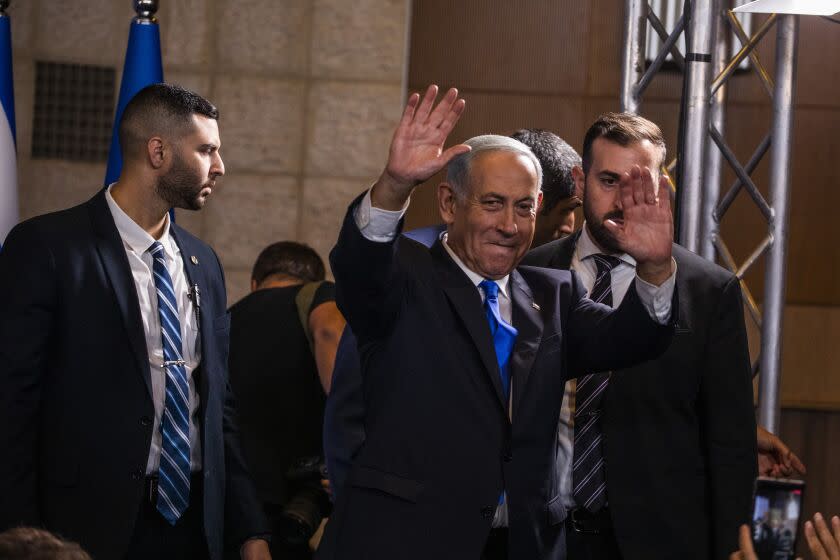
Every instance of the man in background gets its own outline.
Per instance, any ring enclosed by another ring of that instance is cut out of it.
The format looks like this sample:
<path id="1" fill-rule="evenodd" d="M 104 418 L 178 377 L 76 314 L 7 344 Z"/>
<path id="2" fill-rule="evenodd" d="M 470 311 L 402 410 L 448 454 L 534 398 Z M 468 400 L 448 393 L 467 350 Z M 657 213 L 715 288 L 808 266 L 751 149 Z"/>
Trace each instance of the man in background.
<path id="1" fill-rule="evenodd" d="M 557 463 L 562 503 L 569 511 L 565 528 L 570 559 L 667 558 L 680 549 L 682 559 L 726 558 L 737 545 L 738 527 L 749 520 L 757 451 L 751 374 L 738 278 L 716 265 L 674 244 L 672 251 L 678 267 L 679 321 L 671 346 L 661 357 L 635 367 L 611 372 L 592 372 L 567 384 L 560 421 L 560 442 Z M 588 291 L 597 283 L 608 283 L 611 292 L 602 300 L 613 307 L 621 304 L 638 263 L 618 247 L 614 237 L 604 224 L 624 221 L 624 209 L 619 192 L 619 177 L 634 166 L 646 166 L 657 174 L 665 158 L 665 142 L 657 125 L 636 115 L 609 113 L 601 116 L 590 128 L 583 142 L 583 166 L 573 169 L 578 196 L 583 199 L 584 227 L 576 234 L 532 250 L 522 262 L 529 265 L 575 270 Z M 600 493 L 588 491 L 594 478 L 600 481 Z M 602 339 L 603 349 L 608 351 L 613 341 Z"/>
<path id="2" fill-rule="evenodd" d="M 225 544 L 246 559 L 269 558 L 266 524 L 252 482 L 242 459 L 228 380 L 229 317 L 222 269 L 214 250 L 168 219 L 171 207 L 200 210 L 224 173 L 216 108 L 203 97 L 175 85 L 157 84 L 144 88 L 127 104 L 118 128 L 124 164 L 118 181 L 77 207 L 27 220 L 12 230 L 0 255 L 0 388 L 0 530 L 15 525 L 40 526 L 77 542 L 95 558 L 222 560 Z"/>
<path id="3" fill-rule="evenodd" d="M 311 558 L 308 541 L 329 511 L 329 500 L 321 487 L 322 433 L 325 397 L 329 390 L 337 346 L 345 323 L 336 306 L 334 284 L 325 280 L 325 264 L 313 249 L 301 243 L 283 241 L 268 246 L 259 255 L 253 267 L 251 279 L 251 293 L 231 307 L 230 380 L 236 398 L 243 452 L 253 475 L 258 493 L 273 530 L 271 549 L 273 557 L 294 560 Z"/>
<path id="4" fill-rule="evenodd" d="M 537 247 L 553 240 L 562 238 L 573 233 L 575 229 L 575 211 L 582 203 L 576 195 L 574 179 L 572 175 L 573 168 L 581 164 L 581 157 L 568 143 L 552 132 L 540 129 L 520 129 L 510 136 L 528 146 L 540 162 L 543 170 L 543 180 L 542 184 L 543 200 L 537 218 L 532 247 Z"/>

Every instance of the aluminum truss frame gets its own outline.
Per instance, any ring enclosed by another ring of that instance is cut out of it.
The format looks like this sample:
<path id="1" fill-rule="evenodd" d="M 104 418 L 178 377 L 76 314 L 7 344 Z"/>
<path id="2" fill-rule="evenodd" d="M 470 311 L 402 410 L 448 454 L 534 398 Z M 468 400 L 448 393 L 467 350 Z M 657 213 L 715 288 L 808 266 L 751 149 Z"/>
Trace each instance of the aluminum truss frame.
<path id="1" fill-rule="evenodd" d="M 780 414 L 779 389 L 781 370 L 781 340 L 786 282 L 785 271 L 789 217 L 791 148 L 794 89 L 799 16 L 773 14 L 749 37 L 732 11 L 723 7 L 727 0 L 686 0 L 686 12 L 669 33 L 647 0 L 625 0 L 625 18 L 620 99 L 621 111 L 639 113 L 644 91 L 661 68 L 669 53 L 685 75 L 683 94 L 683 116 L 680 128 L 683 141 L 679 155 L 663 169 L 673 184 L 673 174 L 679 162 L 681 170 L 677 192 L 679 219 L 678 240 L 682 245 L 710 259 L 716 259 L 738 277 L 749 315 L 761 332 L 760 354 L 753 366 L 753 374 L 759 373 L 759 423 L 771 431 L 777 430 Z M 726 85 L 736 69 L 748 56 L 772 103 L 772 117 L 768 131 L 746 164 L 741 164 L 725 140 Z M 743 263 L 737 263 L 720 233 L 720 223 L 736 198 L 744 191 L 768 223 L 766 236 Z M 743 276 L 762 256 L 766 256 L 763 309 L 759 307 Z M 775 25 L 776 33 L 775 76 L 771 78 L 759 58 L 755 48 Z M 750 176 L 769 150 L 770 156 L 769 199 L 765 199 Z M 645 36 L 650 27 L 661 39 L 663 44 L 657 57 L 645 68 Z M 721 178 L 724 162 L 735 172 L 736 180 L 721 196 Z M 741 44 L 740 50 L 729 60 L 729 36 L 729 29 Z M 683 56 L 675 46 L 682 33 L 686 33 L 687 53 Z"/>

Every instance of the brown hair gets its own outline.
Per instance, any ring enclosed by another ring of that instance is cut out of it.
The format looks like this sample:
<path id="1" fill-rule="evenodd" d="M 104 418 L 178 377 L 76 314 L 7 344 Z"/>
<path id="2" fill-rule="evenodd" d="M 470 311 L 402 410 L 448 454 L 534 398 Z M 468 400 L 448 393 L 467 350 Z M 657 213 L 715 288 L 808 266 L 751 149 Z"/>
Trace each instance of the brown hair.
<path id="1" fill-rule="evenodd" d="M 583 170 L 588 173 L 592 160 L 592 145 L 596 139 L 603 138 L 625 147 L 631 144 L 645 140 L 649 141 L 662 150 L 662 156 L 659 166 L 665 163 L 666 149 L 664 138 L 660 128 L 651 121 L 635 114 L 609 112 L 600 115 L 593 125 L 588 129 L 584 139 L 582 158 Z"/>
<path id="2" fill-rule="evenodd" d="M 0 558 L 7 560 L 91 560 L 90 556 L 76 543 L 65 541 L 45 530 L 27 527 L 18 527 L 0 533 Z"/>

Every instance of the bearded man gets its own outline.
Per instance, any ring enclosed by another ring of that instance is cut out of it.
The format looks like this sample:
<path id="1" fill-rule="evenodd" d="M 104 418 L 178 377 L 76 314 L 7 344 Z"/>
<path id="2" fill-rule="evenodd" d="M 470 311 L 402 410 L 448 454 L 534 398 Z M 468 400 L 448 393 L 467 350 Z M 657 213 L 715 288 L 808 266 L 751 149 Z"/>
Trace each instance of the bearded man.
<path id="1" fill-rule="evenodd" d="M 219 152 L 218 110 L 202 96 L 175 86 L 157 83 L 140 91 L 127 105 L 118 127 L 124 166 L 118 181 L 80 206 L 30 219 L 11 230 L 0 257 L 0 445 L 5 455 L 0 467 L 0 530 L 17 525 L 42 526 L 80 544 L 96 558 L 223 558 L 225 544 L 238 548 L 243 558 L 269 558 L 266 524 L 239 449 L 227 378 L 229 323 L 222 269 L 214 250 L 169 220 L 171 207 L 199 210 L 225 171 Z"/>

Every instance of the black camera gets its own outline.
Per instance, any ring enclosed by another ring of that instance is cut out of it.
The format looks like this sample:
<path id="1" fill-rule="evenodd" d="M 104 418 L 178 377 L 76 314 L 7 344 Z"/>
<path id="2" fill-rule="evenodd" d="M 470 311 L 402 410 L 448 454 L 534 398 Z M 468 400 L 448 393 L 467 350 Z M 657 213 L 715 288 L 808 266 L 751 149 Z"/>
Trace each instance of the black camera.
<path id="1" fill-rule="evenodd" d="M 321 480 L 327 477 L 326 468 L 322 457 L 305 457 L 297 461 L 289 468 L 285 474 L 288 484 L 290 499 L 283 507 L 278 536 L 291 545 L 302 545 L 309 541 L 320 526 L 322 519 L 329 516 L 332 507 L 329 497 L 326 492 L 321 486 Z"/>

